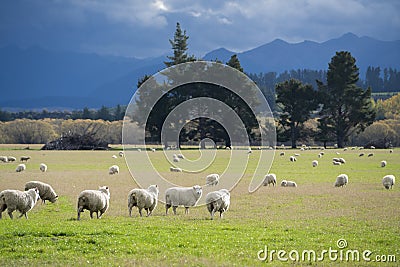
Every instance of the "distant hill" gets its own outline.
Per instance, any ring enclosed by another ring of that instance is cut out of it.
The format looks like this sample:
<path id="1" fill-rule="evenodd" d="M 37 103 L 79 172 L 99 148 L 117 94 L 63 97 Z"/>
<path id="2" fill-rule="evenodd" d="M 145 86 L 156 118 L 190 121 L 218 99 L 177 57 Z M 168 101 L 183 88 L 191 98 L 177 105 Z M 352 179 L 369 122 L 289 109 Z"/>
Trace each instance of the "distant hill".
<path id="1" fill-rule="evenodd" d="M 142 59 L 107 56 L 61 51 L 52 51 L 37 47 L 22 49 L 16 46 L 8 46 L 0 48 L 0 87 L 1 93 L 0 108 L 5 109 L 74 109 L 86 107 L 97 108 L 103 105 L 107 106 L 126 105 L 135 91 L 138 79 L 147 74 L 151 75 L 164 68 L 165 56 Z M 353 34 L 349 33 L 337 38 L 321 43 L 308 41 L 292 44 L 279 39 L 250 50 L 237 54 L 242 65 L 247 73 L 274 72 L 280 73 L 286 70 L 303 69 L 326 70 L 331 59 L 337 51 L 345 50 L 350 51 L 357 60 L 356 64 L 360 68 L 361 78 L 364 79 L 364 74 L 368 66 L 390 67 L 400 70 L 400 41 L 385 42 L 366 37 L 358 37 Z M 226 63 L 234 52 L 220 48 L 206 54 L 202 59 L 211 60 L 219 60 Z"/>

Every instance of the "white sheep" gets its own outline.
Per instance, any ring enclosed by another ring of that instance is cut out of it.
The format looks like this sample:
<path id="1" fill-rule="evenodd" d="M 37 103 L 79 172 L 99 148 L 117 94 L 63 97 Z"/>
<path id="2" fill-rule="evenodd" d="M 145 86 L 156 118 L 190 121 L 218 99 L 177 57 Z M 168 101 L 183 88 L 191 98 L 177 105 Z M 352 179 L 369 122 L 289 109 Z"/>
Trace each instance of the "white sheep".
<path id="1" fill-rule="evenodd" d="M 289 158 L 291 162 L 296 162 L 297 160 L 295 156 L 290 156 L 290 158 Z"/>
<path id="2" fill-rule="evenodd" d="M 229 209 L 230 203 L 230 194 L 228 190 L 226 189 L 219 189 L 221 190 L 210 192 L 208 193 L 205 200 L 207 208 L 210 213 L 212 221 L 215 213 L 215 212 L 219 212 L 220 214 L 220 218 L 224 217 L 223 216 L 223 213 L 227 211 Z"/>
<path id="3" fill-rule="evenodd" d="M 112 158 L 115 159 L 118 157 L 116 155 L 112 155 Z"/>
<path id="4" fill-rule="evenodd" d="M 122 151 L 120 151 L 119 154 L 120 157 L 123 157 L 124 156 L 124 152 Z"/>
<path id="5" fill-rule="evenodd" d="M 110 194 L 109 188 L 107 186 L 103 186 L 96 190 L 85 190 L 80 193 L 78 197 L 77 208 L 77 220 L 80 220 L 80 214 L 85 209 L 90 211 L 90 217 L 93 218 L 93 213 L 96 213 L 98 219 L 106 212 L 109 206 Z M 97 213 L 100 212 L 100 215 Z"/>
<path id="6" fill-rule="evenodd" d="M 173 172 L 182 172 L 182 169 L 180 168 L 174 167 L 170 167 L 170 171 Z"/>
<path id="7" fill-rule="evenodd" d="M 8 156 L 8 158 L 7 156 L 8 162 L 15 162 L 16 160 L 16 158 L 12 156 Z"/>
<path id="8" fill-rule="evenodd" d="M 347 185 L 348 183 L 348 176 L 345 174 L 339 174 L 341 175 L 337 176 L 336 181 L 334 185 L 336 187 L 342 187 Z"/>
<path id="9" fill-rule="evenodd" d="M 6 156 L 0 156 L 0 161 L 4 162 L 5 163 L 9 162 L 8 161 L 8 157 Z"/>
<path id="10" fill-rule="evenodd" d="M 177 157 L 180 159 L 184 159 L 185 158 L 183 154 L 177 154 Z"/>
<path id="11" fill-rule="evenodd" d="M 333 163 L 332 161 L 333 165 L 341 165 L 342 163 L 338 161 L 333 161 Z"/>
<path id="12" fill-rule="evenodd" d="M 136 150 L 139 152 L 141 152 L 141 149 L 139 148 Z"/>
<path id="13" fill-rule="evenodd" d="M 16 169 L 15 171 L 17 172 L 21 172 L 26 170 L 26 165 L 24 164 L 19 164 Z"/>
<path id="14" fill-rule="evenodd" d="M 281 186 L 284 187 L 297 187 L 297 186 L 296 182 L 292 181 L 282 180 L 281 182 Z"/>
<path id="15" fill-rule="evenodd" d="M 218 184 L 219 182 L 220 177 L 219 175 L 214 173 L 215 174 L 210 174 L 206 176 L 206 185 L 210 186 L 214 186 Z"/>
<path id="16" fill-rule="evenodd" d="M 262 186 L 269 186 L 269 184 L 273 184 L 271 185 L 275 186 L 277 182 L 276 175 L 277 174 L 271 173 L 266 175 L 265 176 L 265 177 L 262 184 L 264 185 Z"/>
<path id="17" fill-rule="evenodd" d="M 347 163 L 345 162 L 347 161 L 343 158 L 339 158 L 339 162 L 343 164 Z"/>
<path id="18" fill-rule="evenodd" d="M 391 149 L 390 148 L 389 153 L 393 153 L 393 149 Z"/>
<path id="19" fill-rule="evenodd" d="M 252 152 L 252 150 L 250 146 L 247 151 L 247 154 L 251 154 Z"/>
<path id="20" fill-rule="evenodd" d="M 142 189 L 136 188 L 131 190 L 128 195 L 128 205 L 129 215 L 131 218 L 132 214 L 132 209 L 135 205 L 137 207 L 141 218 L 142 216 L 142 209 L 145 209 L 147 213 L 147 216 L 150 216 L 157 205 L 159 190 L 157 185 L 151 185 L 146 189 Z"/>
<path id="21" fill-rule="evenodd" d="M 282 152 L 281 151 L 280 156 L 285 156 L 285 152 Z"/>
<path id="22" fill-rule="evenodd" d="M 395 176 L 393 175 L 386 175 L 385 177 L 384 175 L 382 182 L 383 186 L 387 189 L 392 189 L 392 188 L 395 183 Z"/>
<path id="23" fill-rule="evenodd" d="M 5 190 L 0 193 L 0 220 L 2 217 L 2 212 L 7 209 L 8 214 L 11 219 L 13 219 L 12 213 L 16 210 L 20 212 L 21 214 L 19 217 L 25 216 L 26 219 L 28 219 L 27 212 L 31 210 L 39 199 L 40 198 L 39 194 L 39 190 L 36 188 L 32 188 L 27 191 L 11 190 Z"/>
<path id="24" fill-rule="evenodd" d="M 313 160 L 312 162 L 312 166 L 315 167 L 317 167 L 319 162 L 317 160 Z"/>
<path id="25" fill-rule="evenodd" d="M 39 195 L 42 200 L 42 203 L 45 203 L 46 200 L 50 201 L 52 203 L 56 202 L 58 198 L 58 196 L 54 190 L 51 186 L 51 185 L 38 181 L 30 181 L 25 184 L 25 191 L 26 191 L 33 188 L 37 188 L 39 191 Z"/>
<path id="26" fill-rule="evenodd" d="M 48 168 L 46 164 L 43 163 L 42 162 L 39 166 L 40 171 L 45 172 L 47 171 L 47 167 Z"/>
<path id="27" fill-rule="evenodd" d="M 26 162 L 32 157 L 28 156 L 21 156 L 20 159 L 21 162 L 26 161 Z"/>
<path id="28" fill-rule="evenodd" d="M 321 154 L 318 154 L 318 158 L 322 158 L 323 154 L 319 153 Z"/>
<path id="29" fill-rule="evenodd" d="M 156 149 L 155 148 L 151 148 L 152 153 L 153 152 L 156 152 Z"/>
<path id="30" fill-rule="evenodd" d="M 165 191 L 166 205 L 166 214 L 168 214 L 168 209 L 172 206 L 174 214 L 176 215 L 176 210 L 179 205 L 181 205 L 185 207 L 185 214 L 188 214 L 188 210 L 190 206 L 195 206 L 202 194 L 202 190 L 201 186 L 197 185 L 196 185 L 192 187 L 175 187 L 169 188 Z"/>
<path id="31" fill-rule="evenodd" d="M 384 160 L 382 160 L 381 163 L 381 167 L 386 167 L 387 166 L 387 162 Z"/>
<path id="32" fill-rule="evenodd" d="M 112 165 L 109 169 L 109 175 L 118 174 L 119 174 L 119 166 L 115 165 Z"/>

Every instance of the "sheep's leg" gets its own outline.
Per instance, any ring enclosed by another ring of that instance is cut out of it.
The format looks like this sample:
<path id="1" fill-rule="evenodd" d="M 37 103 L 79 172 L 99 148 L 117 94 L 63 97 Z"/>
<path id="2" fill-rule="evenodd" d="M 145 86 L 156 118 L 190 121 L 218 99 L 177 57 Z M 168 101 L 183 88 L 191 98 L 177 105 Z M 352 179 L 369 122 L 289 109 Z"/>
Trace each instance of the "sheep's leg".
<path id="1" fill-rule="evenodd" d="M 129 212 L 129 216 L 132 217 L 132 206 L 129 206 L 128 208 Z"/>
<path id="2" fill-rule="evenodd" d="M 93 218 L 93 211 L 90 211 L 90 216 L 92 220 Z"/>
<path id="3" fill-rule="evenodd" d="M 172 208 L 173 208 L 174 215 L 176 215 L 176 212 L 177 206 L 173 206 Z"/>
<path id="4" fill-rule="evenodd" d="M 169 204 L 167 204 L 165 205 L 166 209 L 166 216 L 168 213 L 168 209 L 172 206 Z"/>
<path id="5" fill-rule="evenodd" d="M 80 219 L 80 210 L 78 208 L 77 217 L 78 222 Z"/>
<path id="6" fill-rule="evenodd" d="M 188 214 L 189 212 L 189 207 L 185 207 L 185 214 Z"/>
<path id="7" fill-rule="evenodd" d="M 2 213 L 5 209 L 6 211 L 7 206 L 8 205 L 4 204 L 0 206 L 0 219 L 2 219 Z"/>
<path id="8" fill-rule="evenodd" d="M 97 214 L 97 218 L 100 219 L 101 219 L 101 218 L 104 213 L 103 211 L 100 211 L 100 215 L 98 215 L 98 211 L 95 213 Z"/>
<path id="9" fill-rule="evenodd" d="M 12 214 L 14 210 L 10 209 L 8 209 L 8 214 L 11 219 L 13 219 L 13 215 Z"/>
<path id="10" fill-rule="evenodd" d="M 140 217 L 142 217 L 142 208 L 137 209 L 139 210 Z"/>
<path id="11" fill-rule="evenodd" d="M 148 212 L 147 217 L 148 217 L 152 214 L 152 210 L 149 210 L 148 208 Z"/>
<path id="12" fill-rule="evenodd" d="M 215 211 L 214 210 L 213 208 L 210 213 L 211 217 L 211 220 L 213 220 Z"/>

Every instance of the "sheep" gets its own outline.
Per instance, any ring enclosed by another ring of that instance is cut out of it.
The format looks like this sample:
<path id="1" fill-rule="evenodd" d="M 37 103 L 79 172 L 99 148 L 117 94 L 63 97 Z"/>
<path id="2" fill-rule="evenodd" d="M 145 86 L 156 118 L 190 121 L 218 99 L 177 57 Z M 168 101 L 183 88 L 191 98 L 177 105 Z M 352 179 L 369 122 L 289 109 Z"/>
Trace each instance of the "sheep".
<path id="1" fill-rule="evenodd" d="M 376 149 L 374 148 L 376 147 L 371 145 L 370 148 L 372 149 Z"/>
<path id="2" fill-rule="evenodd" d="M 294 154 L 295 157 L 299 157 L 301 155 L 297 153 Z"/>
<path id="3" fill-rule="evenodd" d="M 319 153 L 321 154 L 318 154 L 318 158 L 322 158 L 323 154 Z"/>
<path id="4" fill-rule="evenodd" d="M 165 191 L 166 215 L 168 214 L 168 209 L 172 206 L 174 214 L 176 215 L 176 210 L 179 205 L 183 205 L 185 208 L 185 214 L 188 214 L 188 210 L 190 206 L 195 206 L 202 194 L 202 190 L 201 186 L 197 185 L 196 185 L 192 187 L 175 187 L 169 188 Z"/>
<path id="5" fill-rule="evenodd" d="M 7 156 L 8 162 L 15 162 L 16 160 L 16 158 L 12 156 L 8 156 L 8 158 Z"/>
<path id="6" fill-rule="evenodd" d="M 141 152 L 141 149 L 139 148 L 136 150 L 139 152 Z"/>
<path id="7" fill-rule="evenodd" d="M 390 148 L 389 153 L 393 153 L 393 149 L 391 149 Z"/>
<path id="8" fill-rule="evenodd" d="M 170 171 L 173 172 L 182 172 L 182 169 L 181 168 L 171 167 L 170 166 Z"/>
<path id="9" fill-rule="evenodd" d="M 297 160 L 295 156 L 290 156 L 290 158 L 289 158 L 291 162 L 296 162 Z"/>
<path id="10" fill-rule="evenodd" d="M 374 153 L 370 153 L 369 152 L 368 157 L 370 157 L 374 156 Z"/>
<path id="11" fill-rule="evenodd" d="M 339 158 L 333 158 L 332 161 L 335 162 L 341 162 Z"/>
<path id="12" fill-rule="evenodd" d="M 77 206 L 77 220 L 80 220 L 80 214 L 85 209 L 90 211 L 90 216 L 93 220 L 93 213 L 96 213 L 98 219 L 100 219 L 102 215 L 106 212 L 109 206 L 110 192 L 108 186 L 103 186 L 96 190 L 85 190 L 80 193 L 78 197 Z M 100 216 L 98 213 L 100 210 Z"/>
<path id="13" fill-rule="evenodd" d="M 297 186 L 296 182 L 292 181 L 282 180 L 281 182 L 281 186 L 284 187 L 297 187 Z"/>
<path id="14" fill-rule="evenodd" d="M 335 164 L 337 166 L 342 164 L 342 163 L 338 161 L 334 161 L 332 162 L 334 166 Z"/>
<path id="15" fill-rule="evenodd" d="M 218 184 L 219 182 L 220 176 L 217 174 L 211 174 L 206 177 L 206 185 L 210 186 L 214 186 Z"/>
<path id="16" fill-rule="evenodd" d="M 8 161 L 8 157 L 4 156 L 0 156 L 0 161 L 4 162 L 5 163 L 9 162 Z"/>
<path id="17" fill-rule="evenodd" d="M 319 154 L 321 154 L 323 156 L 325 154 L 322 150 Z"/>
<path id="18" fill-rule="evenodd" d="M 312 162 L 312 166 L 315 167 L 319 166 L 318 165 L 318 161 L 317 160 L 313 160 Z"/>
<path id="19" fill-rule="evenodd" d="M 181 160 L 179 158 L 175 157 L 173 158 L 173 162 L 179 162 Z"/>
<path id="20" fill-rule="evenodd" d="M 128 195 L 128 204 L 129 216 L 132 217 L 132 209 L 134 206 L 138 207 L 138 212 L 139 210 L 140 217 L 142 217 L 142 209 L 145 209 L 147 213 L 147 217 L 151 215 L 153 210 L 156 208 L 158 199 L 159 191 L 158 186 L 156 185 L 151 185 L 146 189 L 142 189 L 136 188 L 131 190 Z"/>
<path id="21" fill-rule="evenodd" d="M 30 181 L 25 184 L 25 191 L 26 191 L 33 188 L 37 188 L 39 191 L 39 195 L 42 200 L 42 203 L 45 204 L 46 199 L 52 203 L 54 203 L 57 201 L 58 197 L 58 196 L 52 187 L 48 184 L 38 181 Z"/>
<path id="22" fill-rule="evenodd" d="M 383 185 L 386 189 L 392 189 L 392 188 L 395 183 L 395 176 L 393 175 L 388 175 L 384 176 L 382 181 Z"/>
<path id="23" fill-rule="evenodd" d="M 343 158 L 339 158 L 339 162 L 343 164 L 347 163 L 345 162 L 347 161 Z"/>
<path id="24" fill-rule="evenodd" d="M 205 200 L 208 211 L 210 212 L 211 220 L 213 220 L 215 212 L 219 212 L 220 213 L 220 217 L 222 220 L 223 214 L 223 213 L 227 211 L 229 209 L 230 203 L 230 194 L 228 190 L 226 189 L 221 189 L 217 191 L 209 192 L 206 196 L 206 200 Z"/>
<path id="25" fill-rule="evenodd" d="M 112 155 L 112 158 L 115 159 L 118 157 L 116 155 Z"/>
<path id="26" fill-rule="evenodd" d="M 21 172 L 26 170 L 26 165 L 24 164 L 19 164 L 16 169 L 16 172 Z"/>
<path id="27" fill-rule="evenodd" d="M 364 153 L 360 153 L 359 156 L 360 157 L 364 156 L 365 154 Z"/>
<path id="28" fill-rule="evenodd" d="M 177 154 L 177 158 L 182 159 L 184 159 L 185 158 L 183 154 Z"/>
<path id="29" fill-rule="evenodd" d="M 43 163 L 42 162 L 39 166 L 40 171 L 45 172 L 47 171 L 47 167 L 48 168 L 46 164 Z"/>
<path id="30" fill-rule="evenodd" d="M 26 162 L 32 157 L 28 156 L 21 156 L 20 159 L 21 162 L 27 161 Z"/>
<path id="31" fill-rule="evenodd" d="M 252 152 L 252 150 L 250 146 L 247 151 L 247 154 L 251 154 Z"/>
<path id="32" fill-rule="evenodd" d="M 152 153 L 153 152 L 156 152 L 156 149 L 155 148 L 151 148 Z"/>
<path id="33" fill-rule="evenodd" d="M 348 183 L 348 176 L 345 174 L 339 174 L 341 175 L 337 176 L 336 181 L 334 185 L 336 187 L 342 187 L 347 185 Z"/>
<path id="34" fill-rule="evenodd" d="M 282 152 L 281 151 L 280 156 L 285 156 L 285 152 Z"/>
<path id="35" fill-rule="evenodd" d="M 19 217 L 25 216 L 26 219 L 28 219 L 27 212 L 31 210 L 39 199 L 40 198 L 39 194 L 39 190 L 36 188 L 32 188 L 27 191 L 11 190 L 5 190 L 0 193 L 0 220 L 2 217 L 2 212 L 7 209 L 8 214 L 11 219 L 13 219 L 12 213 L 16 210 L 20 212 L 21 214 Z"/>
<path id="36" fill-rule="evenodd" d="M 119 166 L 115 165 L 112 165 L 109 169 L 109 175 L 118 174 L 119 174 Z"/>
<path id="37" fill-rule="evenodd" d="M 275 187 L 277 182 L 276 175 L 277 174 L 271 173 L 266 175 L 265 176 L 265 177 L 262 184 L 264 185 L 262 186 L 269 186 L 269 184 L 271 184 Z"/>
<path id="38" fill-rule="evenodd" d="M 386 167 L 387 163 L 384 159 L 382 162 L 381 160 L 381 167 Z"/>
<path id="39" fill-rule="evenodd" d="M 122 151 L 120 151 L 119 154 L 120 157 L 123 157 L 124 156 L 124 152 Z"/>

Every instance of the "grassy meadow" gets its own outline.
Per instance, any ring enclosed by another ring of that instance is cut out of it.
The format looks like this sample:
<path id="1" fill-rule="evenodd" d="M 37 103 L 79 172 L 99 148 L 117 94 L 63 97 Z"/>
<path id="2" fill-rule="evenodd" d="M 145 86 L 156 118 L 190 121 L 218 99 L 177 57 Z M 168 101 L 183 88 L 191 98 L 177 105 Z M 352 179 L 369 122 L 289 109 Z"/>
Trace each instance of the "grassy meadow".
<path id="1" fill-rule="evenodd" d="M 40 151 L 36 145 L 25 151 L 20 145 L 1 145 L 0 156 L 15 156 L 18 162 L 10 163 L 0 163 L 0 191 L 7 189 L 22 189 L 28 180 L 39 180 L 51 184 L 60 197 L 56 203 L 43 205 L 39 202 L 28 214 L 28 221 L 24 218 L 11 220 L 5 211 L 0 222 L 0 266 L 7 266 L 69 266 L 73 265 L 122 266 L 254 266 L 294 264 L 299 265 L 316 265 L 353 266 L 376 265 L 378 260 L 384 266 L 398 266 L 400 262 L 400 185 L 396 184 L 392 190 L 385 190 L 381 182 L 383 175 L 394 174 L 400 180 L 400 148 L 391 153 L 387 150 L 362 150 L 366 155 L 359 158 L 359 150 L 328 149 L 322 158 L 318 159 L 319 150 L 285 150 L 285 156 L 279 156 L 278 149 L 270 172 L 276 173 L 279 182 L 284 179 L 297 181 L 298 188 L 263 187 L 250 195 L 247 190 L 257 160 L 251 160 L 244 177 L 231 192 L 231 206 L 222 219 L 211 220 L 205 206 L 193 207 L 186 216 L 182 207 L 178 208 L 178 215 L 165 215 L 164 205 L 160 202 L 152 216 L 140 218 L 135 208 L 132 217 L 128 216 L 127 193 L 137 186 L 129 173 L 124 158 L 113 159 L 112 155 L 118 155 L 118 149 L 111 151 Z M 86 210 L 81 216 L 81 221 L 77 221 L 76 204 L 78 194 L 85 189 L 96 189 L 102 185 L 109 185 L 111 194 L 110 208 L 100 220 L 91 220 Z M 206 173 L 221 173 L 229 160 L 229 151 L 219 150 L 216 158 L 221 164 L 212 164 Z M 322 261 L 301 259 L 302 251 L 314 250 L 319 258 L 324 250 L 338 250 L 337 258 L 330 259 L 326 252 Z M 347 173 L 350 179 L 347 187 L 337 189 L 333 186 L 337 175 Z M 22 155 L 32 156 L 25 172 L 16 173 L 15 169 Z M 150 154 L 156 166 L 167 166 L 161 150 Z M 344 254 L 349 250 L 359 250 L 361 259 L 346 260 Z M 120 165 L 120 173 L 111 177 L 108 173 L 108 167 L 114 164 Z M 347 163 L 338 167 L 332 164 L 332 157 L 344 157 Z M 296 250 L 301 254 L 298 261 L 287 259 L 289 254 Z M 48 171 L 42 174 L 38 168 L 41 162 L 48 164 Z M 336 242 L 340 239 L 347 240 L 347 247 L 339 248 Z M 195 157 L 197 150 L 185 150 L 185 156 Z M 289 156 L 295 153 L 301 154 L 294 163 L 289 161 Z M 364 261 L 361 254 L 367 250 L 372 252 L 367 255 L 371 262 Z M 310 162 L 315 159 L 319 160 L 319 167 L 313 168 Z M 278 259 L 278 249 L 288 253 L 280 255 L 288 261 Z M 259 151 L 254 150 L 248 157 L 256 159 Z M 164 175 L 190 175 L 183 173 L 171 174 L 166 167 Z M 384 169 L 380 167 L 380 160 L 386 160 L 388 164 Z M 270 259 L 271 250 L 277 250 Z M 367 157 L 368 153 L 374 153 L 373 157 Z"/>

